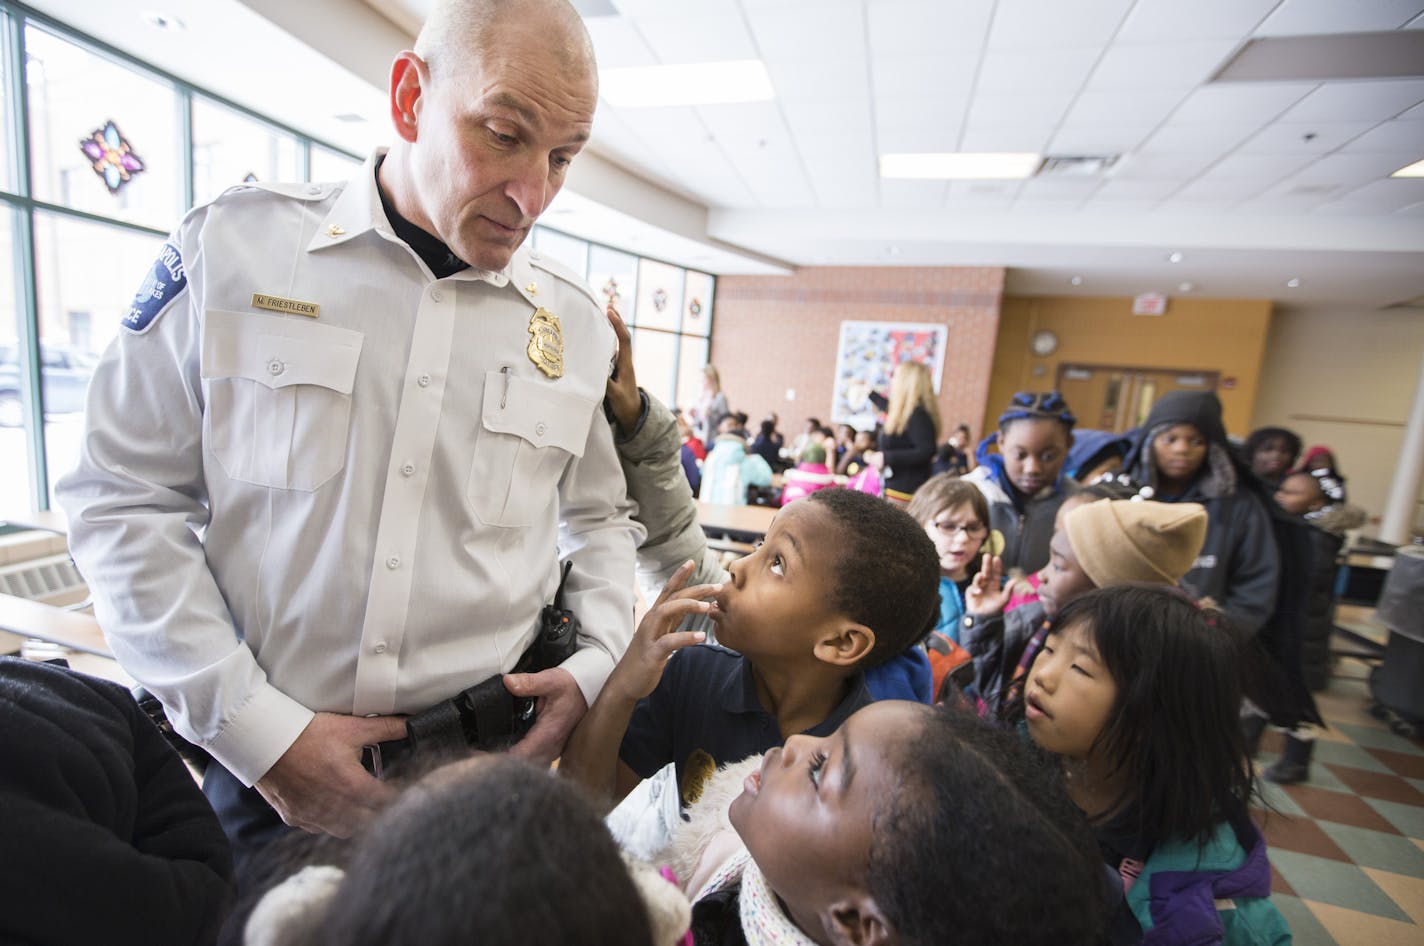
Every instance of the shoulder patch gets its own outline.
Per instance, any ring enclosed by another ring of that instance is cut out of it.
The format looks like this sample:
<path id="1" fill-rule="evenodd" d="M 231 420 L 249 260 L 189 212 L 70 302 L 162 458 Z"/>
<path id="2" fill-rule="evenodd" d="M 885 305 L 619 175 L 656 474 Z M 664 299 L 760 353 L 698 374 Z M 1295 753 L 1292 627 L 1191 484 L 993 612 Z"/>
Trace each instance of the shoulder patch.
<path id="1" fill-rule="evenodd" d="M 134 334 L 143 334 L 157 318 L 184 290 L 187 284 L 186 274 L 180 252 L 172 243 L 165 243 L 122 320 L 122 327 Z"/>

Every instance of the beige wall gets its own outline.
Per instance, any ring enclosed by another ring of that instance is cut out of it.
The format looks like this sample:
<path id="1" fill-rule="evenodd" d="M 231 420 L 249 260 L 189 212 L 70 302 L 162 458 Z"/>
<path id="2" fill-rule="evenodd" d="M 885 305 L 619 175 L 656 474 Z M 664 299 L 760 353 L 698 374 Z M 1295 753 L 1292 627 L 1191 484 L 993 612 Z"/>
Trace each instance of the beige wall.
<path id="1" fill-rule="evenodd" d="M 1253 426 L 1284 426 L 1299 433 L 1307 445 L 1324 444 L 1332 448 L 1347 478 L 1350 501 L 1365 508 L 1374 520 L 1382 514 L 1401 444 L 1424 350 L 1424 314 L 1418 311 L 1280 310 L 1273 321 L 1252 421 Z"/>
<path id="2" fill-rule="evenodd" d="M 1009 297 L 1003 301 L 985 424 L 991 423 L 1015 391 L 1052 389 L 1060 363 L 1158 368 L 1221 372 L 1221 386 L 1218 391 L 1228 432 L 1242 437 L 1249 432 L 1260 367 L 1271 317 L 1271 302 L 1264 300 L 1190 299 L 1172 297 L 1166 314 L 1156 317 L 1132 316 L 1130 297 Z M 1054 331 L 1059 341 L 1057 350 L 1047 358 L 1034 357 L 1029 347 L 1032 334 L 1045 329 Z M 1094 426 L 1085 416 L 1084 426 Z"/>
<path id="3" fill-rule="evenodd" d="M 814 416 L 829 425 L 840 324 L 844 320 L 886 321 L 945 324 L 948 332 L 940 395 L 941 414 L 947 428 L 964 419 L 973 424 L 984 414 L 992 353 L 997 332 L 1004 269 L 996 267 L 828 267 L 802 269 L 790 276 L 723 276 L 717 282 L 711 357 L 733 410 L 747 412 L 753 427 L 769 410 L 780 414 L 782 431 L 789 436 L 800 432 L 805 417 Z M 795 391 L 795 400 L 787 400 L 787 390 Z"/>

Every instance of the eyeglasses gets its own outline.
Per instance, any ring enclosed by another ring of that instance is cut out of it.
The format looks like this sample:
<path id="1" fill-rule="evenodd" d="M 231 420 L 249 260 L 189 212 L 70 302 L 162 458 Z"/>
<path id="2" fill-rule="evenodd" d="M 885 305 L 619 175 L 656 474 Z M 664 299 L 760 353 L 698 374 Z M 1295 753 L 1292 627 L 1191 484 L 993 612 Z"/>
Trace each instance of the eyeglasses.
<path id="1" fill-rule="evenodd" d="M 962 532 L 967 538 L 976 539 L 987 534 L 987 527 L 977 522 L 969 524 L 961 524 L 945 521 L 934 521 L 934 525 L 945 538 L 952 538 L 958 533 Z"/>

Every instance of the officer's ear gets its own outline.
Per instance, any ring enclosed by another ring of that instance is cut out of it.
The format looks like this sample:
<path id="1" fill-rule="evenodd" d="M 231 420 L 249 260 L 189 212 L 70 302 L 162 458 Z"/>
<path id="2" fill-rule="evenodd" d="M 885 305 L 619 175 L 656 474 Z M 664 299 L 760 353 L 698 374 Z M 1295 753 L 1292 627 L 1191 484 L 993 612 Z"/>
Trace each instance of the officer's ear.
<path id="1" fill-rule="evenodd" d="M 398 54 L 392 64 L 390 84 L 390 103 L 392 122 L 397 134 L 406 142 L 415 142 L 417 135 L 417 122 L 421 99 L 429 80 L 428 65 L 412 51 L 407 50 Z"/>

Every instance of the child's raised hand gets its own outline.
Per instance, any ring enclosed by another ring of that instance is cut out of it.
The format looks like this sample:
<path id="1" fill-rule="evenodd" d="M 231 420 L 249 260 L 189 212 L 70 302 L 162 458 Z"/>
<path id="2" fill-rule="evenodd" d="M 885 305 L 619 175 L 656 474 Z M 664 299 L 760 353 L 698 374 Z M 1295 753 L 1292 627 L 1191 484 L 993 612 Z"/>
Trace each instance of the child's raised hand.
<path id="1" fill-rule="evenodd" d="M 610 676 L 606 686 L 613 687 L 626 698 L 637 700 L 650 695 L 660 681 L 666 662 L 677 650 L 703 642 L 707 636 L 702 632 L 677 632 L 677 628 L 688 615 L 709 613 L 716 605 L 706 600 L 722 589 L 721 583 L 686 586 L 696 564 L 689 560 L 676 571 L 640 623 L 625 653 Z"/>
<path id="2" fill-rule="evenodd" d="M 642 408 L 636 380 L 631 349 L 631 337 L 628 329 L 610 300 L 604 313 L 615 333 L 617 345 L 613 369 L 606 385 L 606 398 L 622 431 L 626 435 L 636 427 Z"/>
<path id="3" fill-rule="evenodd" d="M 965 593 L 965 605 L 968 613 L 987 616 L 996 615 L 1002 612 L 1012 593 L 1012 586 L 1005 586 L 1003 579 L 1002 557 L 986 552 L 983 556 L 981 567 Z"/>

